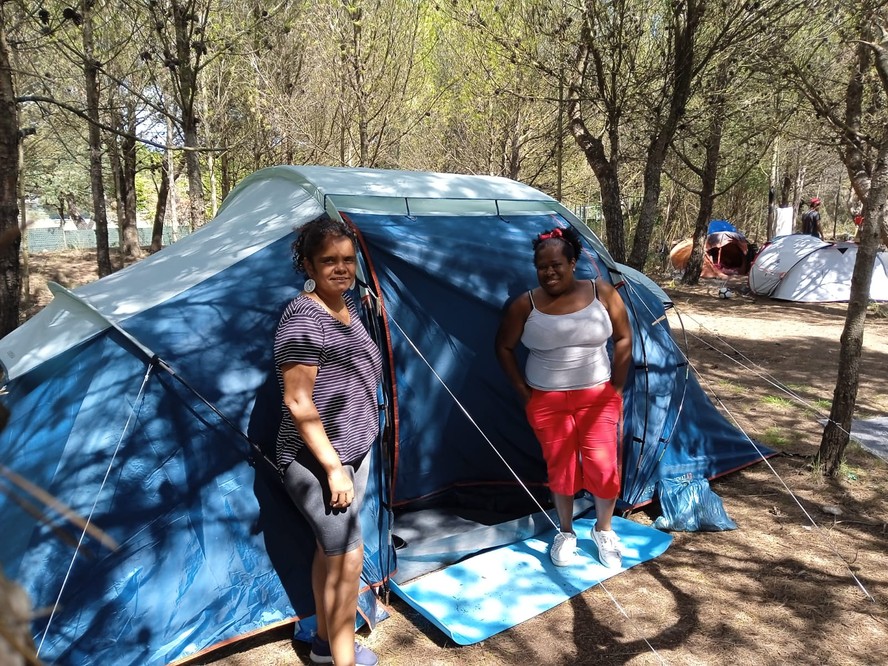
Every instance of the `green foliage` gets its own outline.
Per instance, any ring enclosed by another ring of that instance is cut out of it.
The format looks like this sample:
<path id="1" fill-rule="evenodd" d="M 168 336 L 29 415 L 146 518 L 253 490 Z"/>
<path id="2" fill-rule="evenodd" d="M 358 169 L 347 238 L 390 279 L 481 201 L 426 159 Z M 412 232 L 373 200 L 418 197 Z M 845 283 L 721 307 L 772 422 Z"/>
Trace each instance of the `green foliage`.
<path id="1" fill-rule="evenodd" d="M 843 458 L 839 465 L 837 476 L 847 481 L 853 482 L 858 480 L 860 475 L 860 470 L 859 468 L 848 463 L 847 459 Z"/>
<path id="2" fill-rule="evenodd" d="M 581 113 L 592 135 L 601 138 L 618 169 L 626 219 L 637 225 L 647 145 L 669 110 L 662 95 L 675 78 L 668 56 L 684 7 L 640 1 L 578 5 L 527 0 L 466 3 L 401 0 L 315 0 L 277 5 L 259 13 L 254 6 L 201 1 L 196 5 L 200 35 L 191 46 L 197 64 L 199 143 L 215 150 L 218 181 L 229 186 L 259 167 L 282 163 L 365 165 L 515 176 L 570 204 L 599 204 L 598 181 L 571 134 L 563 103 L 567 83 L 583 61 L 586 67 L 578 81 Z M 808 151 L 816 124 L 807 101 L 780 82 L 794 65 L 831 83 L 815 87 L 830 105 L 840 105 L 859 4 L 818 13 L 774 0 L 764 0 L 753 7 L 747 3 L 708 4 L 698 34 L 695 81 L 681 117 L 667 166 L 654 239 L 663 246 L 687 234 L 699 209 L 693 165 L 701 163 L 715 94 L 725 91 L 728 104 L 714 216 L 728 218 L 751 235 L 763 234 L 771 160 L 776 154 L 779 172 L 790 165 L 807 166 L 808 179 L 834 191 L 848 191 L 834 172 L 834 151 Z M 164 111 L 178 124 L 173 144 L 181 144 L 181 110 L 176 105 L 177 73 L 164 52 L 172 26 L 155 26 L 155 5 L 117 5 L 96 28 L 96 54 L 103 71 L 100 105 L 104 114 L 134 100 L 138 107 L 140 136 L 164 143 Z M 50 105 L 22 104 L 23 124 L 38 123 L 38 141 L 26 140 L 26 190 L 48 201 L 69 190 L 86 210 L 89 200 L 85 124 L 81 117 Z M 79 32 L 65 23 L 42 35 L 39 24 L 16 23 L 13 48 L 18 50 L 17 89 L 21 95 L 51 95 L 74 109 L 84 109 L 82 60 L 78 54 Z M 141 213 L 152 211 L 155 175 L 143 175 L 150 151 L 141 147 L 137 197 Z M 868 92 L 865 121 L 885 111 L 879 97 Z M 730 66 L 728 87 L 721 92 L 714 74 L 726 61 Z M 209 153 L 200 153 L 206 186 Z M 593 63 L 606 74 L 597 81 Z M 601 220 L 592 225 L 601 234 Z"/>

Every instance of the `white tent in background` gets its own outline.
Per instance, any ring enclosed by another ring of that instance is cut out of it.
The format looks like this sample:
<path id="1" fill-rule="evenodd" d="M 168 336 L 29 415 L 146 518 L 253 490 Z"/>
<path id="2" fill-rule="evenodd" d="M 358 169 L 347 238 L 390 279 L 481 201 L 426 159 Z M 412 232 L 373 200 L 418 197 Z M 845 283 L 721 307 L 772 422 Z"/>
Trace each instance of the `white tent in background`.
<path id="1" fill-rule="evenodd" d="M 749 286 L 753 293 L 783 300 L 802 302 L 840 302 L 849 300 L 851 280 L 857 253 L 858 244 L 851 242 L 834 243 L 821 240 L 809 235 L 797 234 L 775 238 L 762 248 L 755 260 L 749 274 Z M 870 290 L 870 300 L 888 301 L 888 252 L 877 253 Z"/>

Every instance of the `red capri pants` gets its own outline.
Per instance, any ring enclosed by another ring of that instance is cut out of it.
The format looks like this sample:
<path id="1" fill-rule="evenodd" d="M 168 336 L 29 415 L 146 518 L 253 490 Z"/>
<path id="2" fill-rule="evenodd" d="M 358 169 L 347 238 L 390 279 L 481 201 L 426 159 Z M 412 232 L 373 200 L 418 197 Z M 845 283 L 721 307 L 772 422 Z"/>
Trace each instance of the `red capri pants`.
<path id="1" fill-rule="evenodd" d="M 554 493 L 571 496 L 583 489 L 602 499 L 613 499 L 619 495 L 620 479 L 618 448 L 618 434 L 621 427 L 622 411 L 622 397 L 609 381 L 591 388 L 565 391 L 545 391 L 534 389 L 526 408 L 527 418 L 541 445 L 543 455 L 547 465 L 550 490 Z"/>

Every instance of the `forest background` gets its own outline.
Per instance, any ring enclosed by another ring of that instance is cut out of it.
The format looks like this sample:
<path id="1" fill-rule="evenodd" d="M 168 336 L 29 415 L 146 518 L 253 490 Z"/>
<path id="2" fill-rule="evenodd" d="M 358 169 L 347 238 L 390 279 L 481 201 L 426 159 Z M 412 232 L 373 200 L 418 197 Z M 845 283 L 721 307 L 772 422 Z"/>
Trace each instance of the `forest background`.
<path id="1" fill-rule="evenodd" d="M 850 232 L 852 215 L 863 210 L 869 185 L 854 182 L 860 171 L 872 174 L 886 126 L 883 56 L 885 19 L 883 2 L 680 1 L 492 2 L 389 0 L 321 0 L 232 3 L 222 0 L 85 0 L 78 4 L 8 0 L 2 4 L 2 53 L 8 67 L 12 107 L 21 153 L 20 193 L 26 202 L 59 218 L 89 218 L 96 228 L 100 276 L 112 271 L 106 255 L 107 219 L 119 221 L 121 253 L 141 253 L 132 231 L 138 216 L 157 224 L 201 227 L 240 178 L 271 164 L 317 164 L 491 174 L 521 180 L 576 208 L 606 242 L 615 260 L 640 268 L 712 218 L 729 219 L 756 241 L 770 238 L 776 206 L 794 207 L 813 195 L 823 199 L 826 228 L 832 233 Z M 849 141 L 861 161 L 849 175 Z"/>

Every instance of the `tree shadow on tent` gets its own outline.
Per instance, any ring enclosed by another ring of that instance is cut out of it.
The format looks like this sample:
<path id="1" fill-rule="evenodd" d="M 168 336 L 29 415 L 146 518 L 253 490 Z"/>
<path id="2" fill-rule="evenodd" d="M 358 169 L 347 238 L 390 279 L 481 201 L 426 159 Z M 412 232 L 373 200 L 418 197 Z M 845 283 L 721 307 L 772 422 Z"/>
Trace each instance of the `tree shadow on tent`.
<path id="1" fill-rule="evenodd" d="M 275 465 L 275 443 L 281 415 L 281 403 L 280 392 L 275 375 L 269 371 L 257 394 L 248 427 L 248 437 L 263 453 L 254 452 L 255 470 L 254 492 L 259 504 L 259 515 L 252 528 L 254 534 L 262 533 L 266 550 L 272 565 L 279 577 L 297 618 L 314 614 L 314 603 L 311 591 L 311 567 L 314 554 L 314 537 L 308 524 L 293 504 L 286 492 Z"/>

